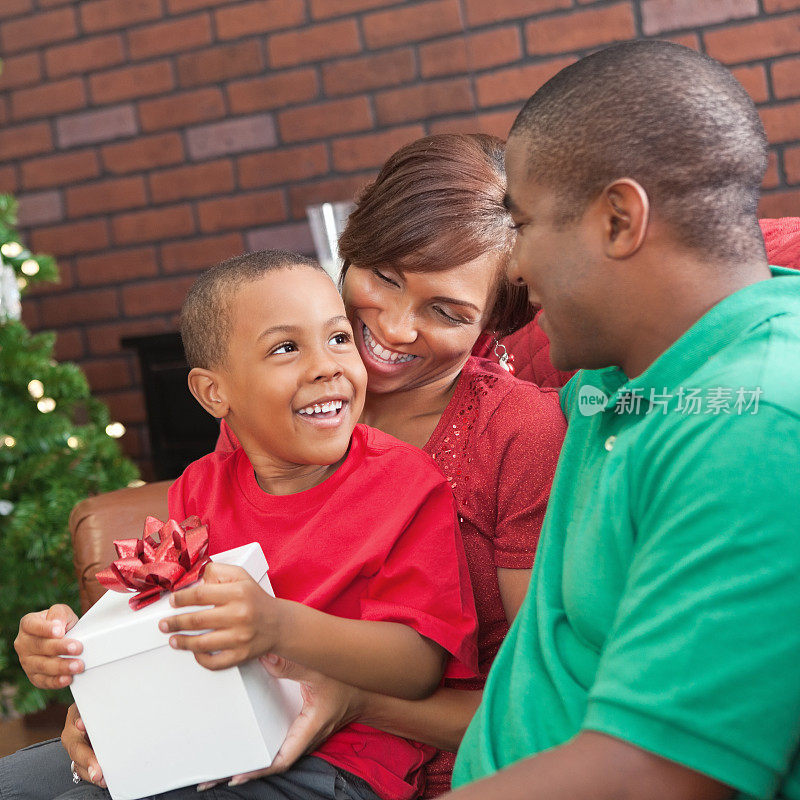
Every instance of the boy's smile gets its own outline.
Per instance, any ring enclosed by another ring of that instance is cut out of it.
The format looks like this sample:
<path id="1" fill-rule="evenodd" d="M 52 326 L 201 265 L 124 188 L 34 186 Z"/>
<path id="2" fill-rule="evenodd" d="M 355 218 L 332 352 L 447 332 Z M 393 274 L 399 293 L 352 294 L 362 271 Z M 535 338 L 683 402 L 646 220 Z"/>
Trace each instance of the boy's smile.
<path id="1" fill-rule="evenodd" d="M 320 482 L 333 473 L 347 453 L 353 429 L 362 411 L 366 385 L 366 373 L 355 346 L 341 298 L 327 274 L 304 265 L 271 271 L 236 288 L 230 300 L 231 333 L 226 362 L 214 371 L 219 397 L 215 414 L 224 416 L 242 443 L 263 489 L 278 494 L 301 491 Z"/>

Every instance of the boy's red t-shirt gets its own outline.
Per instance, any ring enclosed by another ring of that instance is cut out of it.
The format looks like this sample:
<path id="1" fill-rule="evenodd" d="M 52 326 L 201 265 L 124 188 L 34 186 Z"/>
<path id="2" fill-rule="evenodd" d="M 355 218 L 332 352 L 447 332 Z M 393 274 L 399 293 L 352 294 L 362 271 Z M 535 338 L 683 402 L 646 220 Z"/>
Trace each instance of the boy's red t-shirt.
<path id="1" fill-rule="evenodd" d="M 286 496 L 270 496 L 258 486 L 251 464 L 241 447 L 229 453 L 213 453 L 191 464 L 169 490 L 169 517 L 181 519 L 196 513 L 208 525 L 211 555 L 254 541 L 260 543 L 269 565 L 269 575 L 275 594 L 344 618 L 401 622 L 441 645 L 453 656 L 446 671 L 447 678 L 469 677 L 477 674 L 476 621 L 474 602 L 452 492 L 441 472 L 426 454 L 380 431 L 357 424 L 345 462 L 329 479 L 306 491 Z M 365 779 L 379 795 L 390 800 L 410 798 L 420 792 L 421 768 L 436 750 L 360 724 L 352 724 L 330 737 L 314 755 Z"/>

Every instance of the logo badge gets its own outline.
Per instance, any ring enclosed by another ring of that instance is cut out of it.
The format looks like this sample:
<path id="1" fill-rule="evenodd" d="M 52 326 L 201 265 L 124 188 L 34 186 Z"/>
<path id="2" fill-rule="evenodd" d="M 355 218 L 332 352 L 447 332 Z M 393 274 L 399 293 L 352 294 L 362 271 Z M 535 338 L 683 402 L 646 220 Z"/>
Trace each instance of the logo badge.
<path id="1" fill-rule="evenodd" d="M 590 385 L 583 385 L 578 392 L 578 410 L 584 416 L 592 416 L 603 411 L 608 401 L 609 397 L 605 392 L 594 386 Z"/>

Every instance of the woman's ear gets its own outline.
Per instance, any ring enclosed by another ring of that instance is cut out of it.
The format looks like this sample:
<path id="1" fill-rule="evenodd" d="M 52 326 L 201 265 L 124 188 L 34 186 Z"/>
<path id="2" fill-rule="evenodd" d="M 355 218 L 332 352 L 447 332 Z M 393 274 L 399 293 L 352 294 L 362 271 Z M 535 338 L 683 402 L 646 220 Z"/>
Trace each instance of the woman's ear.
<path id="1" fill-rule="evenodd" d="M 602 191 L 602 208 L 605 226 L 605 253 L 607 257 L 615 259 L 625 259 L 635 254 L 641 247 L 645 239 L 649 223 L 649 199 L 646 192 L 638 182 L 629 178 L 622 178 L 611 183 Z"/>
<path id="2" fill-rule="evenodd" d="M 207 412 L 216 418 L 224 418 L 230 409 L 225 396 L 224 387 L 218 373 L 212 370 L 200 368 L 192 368 L 188 376 L 188 386 L 193 396 Z"/>

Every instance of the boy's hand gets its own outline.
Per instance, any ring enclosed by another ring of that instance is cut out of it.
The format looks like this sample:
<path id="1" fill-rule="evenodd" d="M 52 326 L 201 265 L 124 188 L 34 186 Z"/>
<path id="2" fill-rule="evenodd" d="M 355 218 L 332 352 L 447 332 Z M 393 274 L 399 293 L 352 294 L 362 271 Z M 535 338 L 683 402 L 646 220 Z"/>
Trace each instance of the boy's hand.
<path id="1" fill-rule="evenodd" d="M 214 605 L 211 609 L 172 616 L 160 621 L 159 627 L 162 632 L 193 631 L 210 631 L 202 634 L 172 636 L 169 643 L 173 648 L 193 651 L 198 664 L 217 671 L 263 655 L 276 648 L 279 640 L 283 602 L 270 596 L 241 567 L 212 563 L 206 568 L 202 582 L 173 594 L 170 601 L 173 606 Z"/>
<path id="2" fill-rule="evenodd" d="M 46 610 L 27 614 L 20 621 L 19 632 L 14 644 L 21 666 L 34 686 L 45 689 L 56 689 L 65 687 L 72 682 L 72 676 L 83 671 L 85 664 L 78 658 L 64 658 L 60 656 L 74 656 L 82 653 L 82 644 L 77 640 L 65 638 L 66 632 L 72 628 L 78 620 L 77 616 L 67 605 L 58 604 Z"/>

